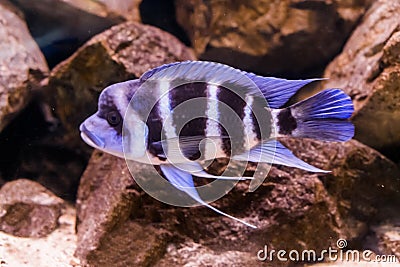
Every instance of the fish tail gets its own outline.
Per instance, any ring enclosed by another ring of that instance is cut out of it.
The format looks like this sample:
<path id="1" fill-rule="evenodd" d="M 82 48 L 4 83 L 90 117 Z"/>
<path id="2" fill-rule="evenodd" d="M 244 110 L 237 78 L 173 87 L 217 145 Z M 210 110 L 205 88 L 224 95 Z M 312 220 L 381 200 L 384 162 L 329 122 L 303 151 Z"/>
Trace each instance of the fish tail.
<path id="1" fill-rule="evenodd" d="M 295 104 L 285 109 L 275 110 L 276 124 L 279 135 L 306 138 L 311 138 L 326 141 L 346 141 L 350 139 L 354 136 L 354 125 L 348 120 L 354 111 L 354 107 L 350 97 L 341 90 L 337 89 L 327 89 L 311 97 Z"/>

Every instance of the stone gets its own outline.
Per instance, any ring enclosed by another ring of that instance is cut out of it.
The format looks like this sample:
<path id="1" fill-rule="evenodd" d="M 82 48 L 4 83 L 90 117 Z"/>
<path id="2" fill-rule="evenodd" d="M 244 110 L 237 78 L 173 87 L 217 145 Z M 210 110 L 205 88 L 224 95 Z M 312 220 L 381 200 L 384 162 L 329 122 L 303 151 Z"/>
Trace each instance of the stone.
<path id="1" fill-rule="evenodd" d="M 381 255 L 394 255 L 399 263 L 400 259 L 400 231 L 399 220 L 395 221 L 387 221 L 381 225 L 377 225 L 372 228 L 377 240 L 377 244 L 379 251 Z"/>
<path id="2" fill-rule="evenodd" d="M 123 17 L 124 19 L 134 21 L 139 21 L 141 20 L 140 16 L 139 7 L 142 1 L 143 0 L 102 0 L 98 1 L 91 1 L 93 4 L 93 2 L 101 4 L 107 9 L 108 13 L 114 13 L 118 15 Z M 83 1 L 78 1 L 81 2 Z"/>
<path id="3" fill-rule="evenodd" d="M 395 266 L 399 264 L 395 263 L 391 263 L 384 261 L 379 261 L 379 259 L 378 258 L 375 262 L 375 256 L 373 253 L 370 258 L 371 260 L 349 261 L 338 261 L 338 260 L 331 262 L 313 264 L 313 265 L 309 264 L 304 266 L 323 267 L 362 267 L 366 266 L 371 267 L 380 267 Z M 359 251 L 359 255 L 362 255 L 363 251 Z"/>
<path id="4" fill-rule="evenodd" d="M 140 21 L 139 8 L 140 0 L 49 0 L 34 1 L 24 0 L 11 0 L 24 12 L 28 26 L 32 34 L 45 56 L 50 67 L 54 66 L 71 55 L 88 40 L 95 35 L 115 25 L 127 20 Z"/>
<path id="5" fill-rule="evenodd" d="M 148 178 L 153 166 L 139 163 L 129 163 L 134 179 L 131 176 L 124 160 L 98 151 L 94 153 L 82 178 L 78 194 L 77 210 L 78 222 L 78 246 L 76 255 L 90 266 L 109 263 L 106 259 L 118 258 L 122 264 L 139 259 L 134 266 L 146 266 L 154 264 L 158 266 L 182 265 L 191 262 L 198 263 L 192 266 L 216 265 L 223 257 L 227 266 L 238 262 L 238 267 L 260 264 L 256 253 L 266 245 L 271 249 L 313 249 L 319 252 L 329 246 L 336 247 L 336 242 L 340 237 L 349 240 L 362 240 L 369 228 L 370 222 L 381 219 L 387 209 L 392 209 L 398 205 L 400 172 L 396 165 L 374 150 L 356 141 L 344 143 L 327 143 L 309 140 L 283 139 L 283 143 L 294 151 L 297 156 L 318 167 L 332 172 L 328 174 L 309 173 L 298 169 L 279 166 L 273 166 L 268 176 L 258 189 L 252 193 L 248 191 L 250 183 L 240 182 L 228 195 L 211 204 L 223 211 L 256 225 L 259 228 L 254 230 L 235 221 L 217 214 L 205 207 L 182 208 L 164 204 L 154 199 L 140 188 L 135 181 Z M 223 161 L 211 165 L 209 169 L 211 173 L 220 173 Z M 143 237 L 148 247 L 138 250 L 134 247 L 143 247 Z M 254 171 L 254 166 L 248 166 L 248 172 Z M 196 255 L 204 255 L 195 261 Z M 111 254 L 109 247 L 114 247 Z"/>
<path id="6" fill-rule="evenodd" d="M 34 91 L 38 89 L 40 81 L 49 71 L 45 60 L 37 45 L 34 41 L 21 14 L 16 8 L 6 1 L 0 2 L 0 49 L 1 53 L 0 62 L 0 132 L 5 128 L 18 113 L 26 107 L 32 97 Z"/>
<path id="7" fill-rule="evenodd" d="M 34 238 L 18 237 L 1 232 L 0 233 L 0 242 L 2 246 L 0 257 L 1 265 L 6 266 L 29 266 L 52 267 L 56 266 L 63 267 L 72 266 L 77 267 L 81 266 L 78 259 L 73 256 L 76 246 L 75 219 L 76 212 L 73 206 L 67 203 L 65 210 L 64 208 L 59 219 L 59 227 L 47 236 L 39 238 Z"/>
<path id="8" fill-rule="evenodd" d="M 9 234 L 22 237 L 43 237 L 54 231 L 58 226 L 58 220 L 61 215 L 64 202 L 38 183 L 25 179 L 20 179 L 6 183 L 0 190 L 0 230 Z"/>
<path id="9" fill-rule="evenodd" d="M 75 15 L 85 15 L 85 13 L 104 18 L 115 19 L 123 20 L 121 19 L 140 21 L 139 6 L 142 0 L 64 0 L 46 0 L 34 2 L 23 0 L 10 0 L 16 5 L 20 7 L 25 12 L 38 12 L 42 15 L 54 17 L 58 15 L 71 16 L 70 18 Z M 68 15 L 68 11 L 73 13 Z M 69 21 L 63 21 L 67 23 Z"/>
<path id="10" fill-rule="evenodd" d="M 116 26 L 96 36 L 89 41 L 72 56 L 55 67 L 52 71 L 48 80 L 46 94 L 50 105 L 59 119 L 64 130 L 61 135 L 62 144 L 70 148 L 81 150 L 87 148 L 80 139 L 78 128 L 81 122 L 96 111 L 98 98 L 101 91 L 110 84 L 137 78 L 146 71 L 157 66 L 170 62 L 194 59 L 193 53 L 173 36 L 154 27 L 131 22 L 127 22 Z"/>
<path id="11" fill-rule="evenodd" d="M 398 82 L 400 75 L 400 59 L 399 55 L 400 41 L 399 21 L 397 19 L 400 9 L 400 1 L 376 1 L 371 7 L 344 47 L 343 52 L 330 63 L 325 72 L 324 76 L 330 79 L 323 82 L 322 87 L 334 87 L 341 88 L 352 97 L 355 107 L 355 111 L 352 120 L 356 126 L 356 133 L 355 138 L 361 142 L 388 154 L 398 151 L 400 140 L 400 91 Z"/>
<path id="12" fill-rule="evenodd" d="M 203 60 L 216 61 L 246 70 L 265 75 L 283 75 L 298 78 L 306 73 L 319 68 L 328 63 L 333 57 L 339 53 L 345 41 L 371 1 L 333 1 L 329 0 L 319 1 L 302 0 L 298 1 L 289 0 L 281 1 L 258 0 L 244 1 L 234 1 L 176 0 L 176 20 L 186 32 L 198 57 Z"/>
<path id="13" fill-rule="evenodd" d="M 75 254 L 85 266 L 149 266 L 159 259 L 163 254 L 171 235 L 167 230 L 139 219 L 135 221 L 129 219 L 132 213 L 136 216 L 148 217 L 140 214 L 144 213 L 140 190 L 130 175 L 124 160 L 96 151 L 92 155 L 88 167 L 82 177 L 77 199 L 77 224 L 78 242 Z"/>
<path id="14" fill-rule="evenodd" d="M 172 244 L 168 246 L 166 256 L 159 261 L 155 266 L 159 267 L 180 266 L 185 266 L 189 265 L 194 267 L 207 266 L 214 266 L 218 267 L 231 266 L 239 267 L 254 266 L 258 266 L 262 263 L 255 260 L 255 255 L 247 252 L 233 251 L 225 251 L 221 253 L 199 244 L 192 241 L 188 241 L 179 245 L 178 247 Z"/>
<path id="15" fill-rule="evenodd" d="M 389 210 L 398 205 L 400 194 L 400 171 L 397 165 L 375 150 L 355 140 L 343 143 L 329 143 L 310 140 L 287 139 L 282 141 L 286 146 L 294 150 L 296 155 L 316 166 L 324 169 L 332 171 L 332 173 L 320 177 L 329 195 L 334 198 L 338 205 L 338 210 L 343 217 L 352 217 L 361 222 L 372 221 L 378 221 L 386 218 Z"/>

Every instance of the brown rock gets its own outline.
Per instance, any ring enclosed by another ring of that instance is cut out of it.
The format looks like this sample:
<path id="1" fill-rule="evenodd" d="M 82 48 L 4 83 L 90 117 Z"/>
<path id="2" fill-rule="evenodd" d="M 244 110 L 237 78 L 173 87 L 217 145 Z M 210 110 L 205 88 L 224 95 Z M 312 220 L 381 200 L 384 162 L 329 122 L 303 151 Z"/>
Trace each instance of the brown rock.
<path id="1" fill-rule="evenodd" d="M 100 3 L 106 7 L 108 11 L 108 12 L 112 12 L 121 16 L 128 20 L 140 21 L 139 6 L 142 1 L 143 0 L 102 0 L 94 2 L 96 3 Z M 92 3 L 95 1 L 91 1 Z"/>
<path id="2" fill-rule="evenodd" d="M 184 60 L 195 59 L 191 52 L 173 36 L 156 28 L 132 22 L 128 22 L 114 27 L 98 35 L 89 41 L 67 60 L 58 65 L 51 73 L 48 83 L 47 95 L 50 103 L 65 130 L 63 137 L 69 147 L 77 147 L 82 146 L 78 130 L 79 124 L 96 110 L 98 97 L 102 89 L 111 84 L 122 81 L 139 77 L 143 72 L 160 65 L 171 62 Z"/>
<path id="3" fill-rule="evenodd" d="M 343 44 L 370 1 L 333 1 L 329 0 L 313 1 L 307 0 L 295 1 L 291 0 L 279 1 L 258 0 L 244 1 L 229 1 L 177 0 L 176 5 L 177 20 L 187 33 L 198 56 L 202 59 L 222 62 L 233 66 L 263 74 L 285 74 L 297 75 L 324 65 L 339 52 Z"/>
<path id="4" fill-rule="evenodd" d="M 186 263 L 210 264 L 215 266 L 221 258 L 227 259 L 225 264 L 244 263 L 240 266 L 259 264 L 256 253 L 266 245 L 271 249 L 314 249 L 318 251 L 335 245 L 338 238 L 353 240 L 361 238 L 365 235 L 370 222 L 382 218 L 379 210 L 384 207 L 392 208 L 398 205 L 400 172 L 394 164 L 375 151 L 355 141 L 344 143 L 325 143 L 307 140 L 301 141 L 288 139 L 283 142 L 295 151 L 298 156 L 318 167 L 333 171 L 328 175 L 308 173 L 295 168 L 273 167 L 267 178 L 255 192 L 248 193 L 249 184 L 241 182 L 225 197 L 212 204 L 228 213 L 257 225 L 259 229 L 253 230 L 230 219 L 221 216 L 204 207 L 186 208 L 169 206 L 155 200 L 140 189 L 130 177 L 125 161 L 99 152 L 94 153 L 87 169 L 81 180 L 78 196 L 78 248 L 76 254 L 91 266 L 95 266 L 102 259 L 118 257 L 121 262 L 127 263 L 135 258 L 144 259 L 152 259 L 151 263 L 158 261 L 159 266 L 182 265 Z M 146 179 L 152 166 L 138 163 L 131 165 L 135 179 Z M 143 247 L 143 242 L 137 238 L 147 231 L 144 237 L 148 245 L 145 250 L 135 250 L 134 247 Z M 136 266 L 146 266 L 150 264 L 148 260 L 136 261 Z M 218 172 L 222 164 L 216 164 L 211 167 L 211 172 Z M 112 256 L 105 248 L 110 246 L 104 244 L 113 244 Z M 180 250 L 184 255 L 174 257 Z M 195 260 L 196 255 L 204 254 L 204 256 Z M 153 234 L 148 233 L 148 226 Z M 123 240 L 132 240 L 130 243 Z"/>
<path id="5" fill-rule="evenodd" d="M 90 163 L 82 178 L 78 193 L 77 206 L 77 223 L 78 241 L 76 254 L 85 266 L 149 266 L 160 258 L 163 254 L 171 234 L 164 228 L 139 220 L 135 221 L 129 219 L 132 212 L 137 216 L 144 212 L 141 202 L 141 193 L 129 173 L 124 160 L 96 151 L 92 156 Z"/>
<path id="6" fill-rule="evenodd" d="M 0 229 L 5 232 L 16 236 L 27 237 L 42 237 L 47 235 L 57 228 L 58 224 L 58 219 L 61 215 L 63 204 L 63 200 L 57 197 L 38 183 L 24 179 L 19 179 L 5 184 L 0 190 L 0 203 L 1 207 L 0 216 Z"/>
<path id="7" fill-rule="evenodd" d="M 283 143 L 288 147 L 294 150 L 298 156 L 307 161 L 320 168 L 332 171 L 332 173 L 325 175 L 321 178 L 328 193 L 337 203 L 340 214 L 345 217 L 352 217 L 359 221 L 363 222 L 373 220 L 377 221 L 387 217 L 387 210 L 396 206 L 400 195 L 400 170 L 395 164 L 376 151 L 354 140 L 343 143 L 327 143 L 309 140 L 286 139 Z"/>
<path id="8" fill-rule="evenodd" d="M 387 222 L 377 226 L 373 227 L 373 231 L 377 238 L 377 242 L 379 251 L 381 255 L 392 255 L 392 263 L 395 260 L 393 256 L 397 258 L 398 263 L 400 260 L 400 231 L 399 220 L 396 221 Z"/>
<path id="9" fill-rule="evenodd" d="M 0 49 L 1 53 L 0 62 L 0 131 L 26 106 L 32 96 L 32 92 L 38 85 L 44 74 L 48 72 L 48 68 L 45 60 L 38 47 L 32 38 L 20 13 L 12 5 L 5 1 L 0 2 Z"/>
<path id="10" fill-rule="evenodd" d="M 400 91 L 398 82 L 400 75 L 400 60 L 399 56 L 400 36 L 398 15 L 400 11 L 400 1 L 376 1 L 366 14 L 362 22 L 354 32 L 341 53 L 327 68 L 323 76 L 331 78 L 323 83 L 323 87 L 334 87 L 343 88 L 352 98 L 355 105 L 355 113 L 352 119 L 356 126 L 356 134 L 355 138 L 368 145 L 378 149 L 392 149 L 400 144 Z"/>
<path id="11" fill-rule="evenodd" d="M 237 267 L 258 266 L 262 263 L 256 261 L 255 253 L 252 254 L 247 252 L 235 251 L 230 251 L 228 250 L 221 253 L 191 241 L 189 241 L 176 246 L 172 244 L 168 246 L 166 256 L 154 265 L 158 267 L 181 266 L 189 265 L 195 267 L 208 266 L 219 267 L 232 266 Z"/>
<path id="12" fill-rule="evenodd" d="M 0 241 L 2 245 L 2 253 L 0 257 L 0 260 L 3 266 L 29 266 L 52 267 L 57 266 L 72 267 L 80 267 L 79 261 L 73 256 L 76 246 L 76 235 L 74 225 L 75 227 L 76 214 L 75 209 L 71 204 L 66 204 L 59 219 L 59 227 L 47 236 L 39 238 L 31 238 L 19 237 L 0 232 Z"/>

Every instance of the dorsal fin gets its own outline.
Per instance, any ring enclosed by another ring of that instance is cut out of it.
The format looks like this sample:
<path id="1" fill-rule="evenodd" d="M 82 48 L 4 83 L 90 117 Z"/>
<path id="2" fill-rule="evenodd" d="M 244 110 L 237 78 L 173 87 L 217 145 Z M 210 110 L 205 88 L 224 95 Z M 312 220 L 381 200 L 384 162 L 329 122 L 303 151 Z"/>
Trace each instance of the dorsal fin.
<path id="1" fill-rule="evenodd" d="M 175 65 L 183 63 L 181 62 L 174 62 L 172 63 L 165 64 L 147 71 L 140 77 L 140 81 L 143 82 L 144 82 L 150 78 L 154 74 L 160 71 Z"/>
<path id="2" fill-rule="evenodd" d="M 176 86 L 186 82 L 207 82 L 213 84 L 220 85 L 230 89 L 241 96 L 248 94 L 258 97 L 264 97 L 267 101 L 270 108 L 280 108 L 302 87 L 314 81 L 323 80 L 321 79 L 289 80 L 271 77 L 263 77 L 250 73 L 219 63 L 203 61 L 186 61 L 182 62 L 177 62 L 166 64 L 148 71 L 139 79 L 143 82 L 150 80 L 157 80 L 161 79 L 173 82 L 172 86 Z"/>
<path id="3" fill-rule="evenodd" d="M 254 82 L 250 78 L 245 75 L 246 73 L 242 71 L 220 63 L 201 61 L 186 61 L 182 62 L 179 62 L 163 65 L 147 72 L 143 74 L 140 80 L 144 82 L 154 80 L 160 80 L 169 81 L 172 89 L 184 83 L 199 82 L 205 82 L 225 87 L 231 90 L 240 96 L 244 96 L 246 94 L 251 94 L 255 96 L 263 97 L 260 91 Z"/>
<path id="4" fill-rule="evenodd" d="M 245 75 L 253 81 L 261 91 L 268 103 L 270 108 L 279 108 L 283 106 L 299 89 L 308 84 L 314 81 L 324 80 L 324 78 L 319 78 L 300 80 L 288 80 L 279 78 L 258 76 L 252 73 L 245 73 Z"/>

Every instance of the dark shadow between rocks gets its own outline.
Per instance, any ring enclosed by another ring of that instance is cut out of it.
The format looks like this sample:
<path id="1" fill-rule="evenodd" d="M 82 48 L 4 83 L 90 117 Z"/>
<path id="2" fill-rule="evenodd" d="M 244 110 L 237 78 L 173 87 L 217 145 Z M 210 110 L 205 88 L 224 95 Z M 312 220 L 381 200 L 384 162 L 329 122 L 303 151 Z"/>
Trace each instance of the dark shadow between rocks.
<path id="1" fill-rule="evenodd" d="M 57 144 L 56 138 L 57 132 L 52 131 L 51 125 L 47 123 L 42 114 L 38 102 L 33 102 L 13 121 L 1 132 L 0 137 L 0 169 L 1 177 L 6 181 L 10 181 L 22 177 L 37 181 L 60 197 L 67 200 L 74 201 L 75 199 L 80 177 L 84 170 L 88 159 L 86 154 L 80 154 L 75 151 L 69 150 Z"/>
<path id="2" fill-rule="evenodd" d="M 176 20 L 175 5 L 173 0 L 143 0 L 140 6 L 140 13 L 143 24 L 148 24 L 159 28 L 170 33 L 179 39 L 183 43 L 188 46 L 190 46 L 191 42 L 183 29 L 179 25 Z"/>

